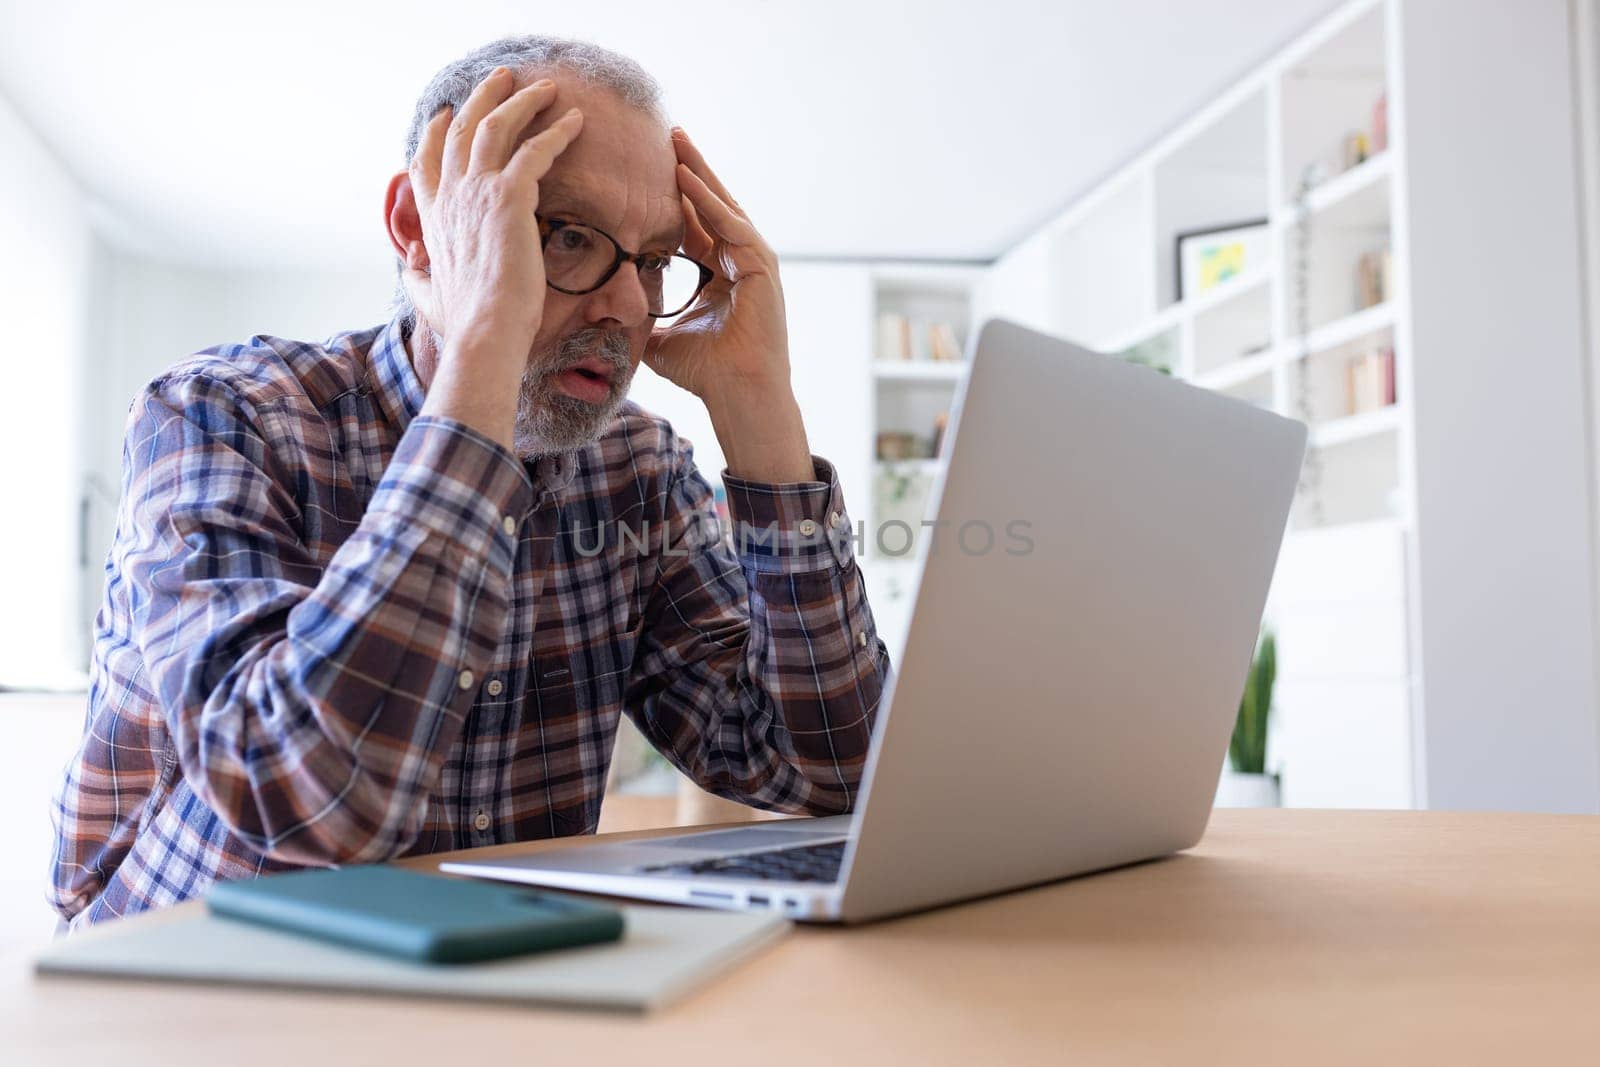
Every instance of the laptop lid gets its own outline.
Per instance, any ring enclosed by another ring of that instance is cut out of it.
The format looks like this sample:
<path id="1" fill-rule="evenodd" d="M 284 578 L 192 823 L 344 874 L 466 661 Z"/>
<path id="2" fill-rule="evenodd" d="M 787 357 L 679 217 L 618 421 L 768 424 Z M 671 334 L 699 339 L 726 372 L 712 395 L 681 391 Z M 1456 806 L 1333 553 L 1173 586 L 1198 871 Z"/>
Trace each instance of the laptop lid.
<path id="1" fill-rule="evenodd" d="M 1204 831 L 1300 469 L 1307 433 L 1300 423 L 1002 320 L 984 325 L 953 415 L 947 468 L 935 489 L 937 524 L 922 538 L 922 573 L 904 653 L 887 692 L 844 867 L 844 918 L 878 917 L 1144 859 L 1189 847 Z"/>

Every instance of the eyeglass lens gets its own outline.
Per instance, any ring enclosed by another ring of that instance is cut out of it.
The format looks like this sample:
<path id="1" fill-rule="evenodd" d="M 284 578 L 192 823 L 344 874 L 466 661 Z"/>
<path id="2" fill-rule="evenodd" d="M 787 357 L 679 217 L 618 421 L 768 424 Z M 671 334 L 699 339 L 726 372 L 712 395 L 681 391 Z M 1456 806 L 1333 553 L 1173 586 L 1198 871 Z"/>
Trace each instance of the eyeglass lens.
<path id="1" fill-rule="evenodd" d="M 599 286 L 617 257 L 617 245 L 603 233 L 579 224 L 566 224 L 550 233 L 545 243 L 544 256 L 547 279 L 560 288 L 581 293 Z M 647 296 L 649 313 L 657 316 L 672 315 L 684 310 L 694 297 L 700 278 L 700 269 L 692 260 L 680 255 L 653 254 L 638 265 L 639 278 Z"/>

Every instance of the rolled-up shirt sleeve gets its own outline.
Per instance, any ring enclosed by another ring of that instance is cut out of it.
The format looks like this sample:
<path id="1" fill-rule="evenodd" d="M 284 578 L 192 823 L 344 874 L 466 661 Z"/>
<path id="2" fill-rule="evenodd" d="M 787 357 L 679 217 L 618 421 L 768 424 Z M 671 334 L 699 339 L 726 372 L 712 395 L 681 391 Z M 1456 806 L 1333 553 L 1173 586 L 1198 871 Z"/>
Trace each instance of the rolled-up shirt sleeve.
<path id="1" fill-rule="evenodd" d="M 515 543 L 503 520 L 526 513 L 533 493 L 526 471 L 507 450 L 460 422 L 425 415 L 411 420 L 356 528 L 323 567 L 302 541 L 294 456 L 271 448 L 280 419 L 271 401 L 250 401 L 217 376 L 190 373 L 156 380 L 135 404 L 127 439 L 123 527 L 133 535 L 119 538 L 120 570 L 136 592 L 131 635 L 144 657 L 182 773 L 195 792 L 235 834 L 268 857 L 303 864 L 366 862 L 396 855 L 409 845 L 420 827 L 430 790 L 475 698 L 474 678 L 494 654 L 506 616 Z"/>
<path id="2" fill-rule="evenodd" d="M 669 488 L 662 566 L 646 607 L 641 647 L 630 684 L 625 710 L 657 748 L 698 784 L 717 795 L 776 810 L 828 815 L 853 809 L 884 685 L 890 672 L 887 650 L 878 638 L 855 555 L 852 524 L 832 464 L 813 456 L 816 480 L 789 484 L 758 483 L 723 473 L 733 528 L 725 531 L 717 519 L 710 487 L 694 466 L 689 447 L 680 442 L 675 475 Z"/>

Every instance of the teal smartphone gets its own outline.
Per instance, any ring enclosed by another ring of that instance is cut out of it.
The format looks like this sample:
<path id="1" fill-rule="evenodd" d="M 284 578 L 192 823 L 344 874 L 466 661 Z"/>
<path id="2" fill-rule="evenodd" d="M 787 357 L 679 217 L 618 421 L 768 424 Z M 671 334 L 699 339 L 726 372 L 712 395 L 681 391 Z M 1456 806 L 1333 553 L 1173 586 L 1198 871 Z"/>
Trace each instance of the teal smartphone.
<path id="1" fill-rule="evenodd" d="M 447 878 L 384 865 L 298 871 L 213 885 L 206 899 L 213 914 L 414 961 L 441 963 L 473 962 L 619 940 L 625 927 L 619 909 L 513 885 Z"/>

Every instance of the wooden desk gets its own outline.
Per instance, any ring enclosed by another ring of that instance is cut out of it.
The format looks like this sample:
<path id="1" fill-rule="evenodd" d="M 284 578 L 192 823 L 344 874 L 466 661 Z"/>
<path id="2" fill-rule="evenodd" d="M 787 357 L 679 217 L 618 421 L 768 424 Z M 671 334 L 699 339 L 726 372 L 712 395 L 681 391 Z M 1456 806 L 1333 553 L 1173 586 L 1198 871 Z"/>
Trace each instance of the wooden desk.
<path id="1" fill-rule="evenodd" d="M 1203 845 L 1181 857 L 854 930 L 806 928 L 677 1007 L 643 1018 L 345 996 L 34 978 L 20 955 L 7 962 L 0 1020 L 11 1062 L 125 1064 L 488 1063 L 590 1064 L 847 1063 L 1310 1063 L 1555 1064 L 1600 1062 L 1600 817 L 1219 810 Z"/>

